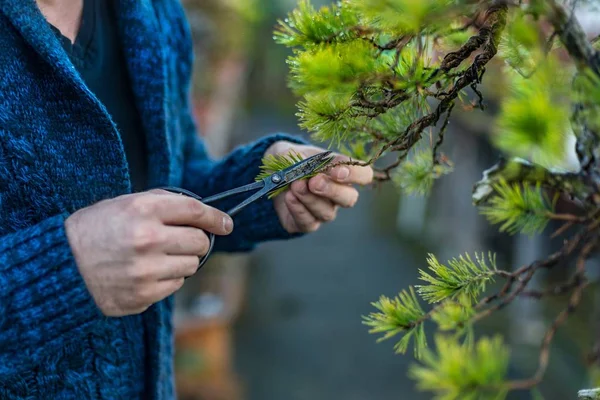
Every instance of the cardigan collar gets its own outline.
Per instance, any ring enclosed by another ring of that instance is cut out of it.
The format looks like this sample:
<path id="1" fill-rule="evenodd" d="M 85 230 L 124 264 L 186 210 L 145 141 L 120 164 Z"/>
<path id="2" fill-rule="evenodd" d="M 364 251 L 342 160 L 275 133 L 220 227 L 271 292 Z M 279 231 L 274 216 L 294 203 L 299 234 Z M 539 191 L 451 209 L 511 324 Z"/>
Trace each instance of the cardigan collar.
<path id="1" fill-rule="evenodd" d="M 117 10 L 121 41 L 131 80 L 138 110 L 144 127 L 149 157 L 149 185 L 153 187 L 165 184 L 169 176 L 170 144 L 167 139 L 166 128 L 166 68 L 164 47 L 160 33 L 160 27 L 151 0 L 118 0 Z M 94 94 L 89 91 L 64 50 L 59 41 L 37 6 L 35 0 L 0 0 L 0 8 L 30 46 L 47 62 L 54 72 L 73 84 L 103 110 L 106 118 L 111 119 L 106 110 Z M 107 134 L 119 136 L 112 120 L 113 131 Z M 122 144 L 120 150 L 123 155 L 123 162 L 126 162 Z M 118 137 L 117 142 L 121 143 Z"/>

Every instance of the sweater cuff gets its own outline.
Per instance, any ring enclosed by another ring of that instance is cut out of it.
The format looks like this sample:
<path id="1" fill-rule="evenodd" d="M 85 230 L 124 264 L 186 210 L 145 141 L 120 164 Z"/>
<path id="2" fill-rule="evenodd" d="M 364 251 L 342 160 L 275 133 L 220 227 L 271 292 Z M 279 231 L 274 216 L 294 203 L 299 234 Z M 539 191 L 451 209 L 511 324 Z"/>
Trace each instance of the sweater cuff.
<path id="1" fill-rule="evenodd" d="M 67 334 L 71 335 L 76 331 L 82 330 L 103 316 L 93 300 L 77 267 L 68 242 L 64 225 L 66 215 L 58 215 L 32 227 L 3 237 L 0 246 L 0 309 L 0 330 L 4 332 L 0 337 L 0 348 L 9 349 L 32 349 L 39 348 Z"/>
<path id="2" fill-rule="evenodd" d="M 274 240 L 284 240 L 302 236 L 302 234 L 289 234 L 282 226 L 274 207 L 273 199 L 263 198 L 248 207 L 234 218 L 235 226 L 233 234 L 225 240 L 217 241 L 216 249 L 228 251 L 248 251 L 253 249 L 257 243 Z M 279 141 L 286 141 L 298 144 L 310 144 L 305 140 L 299 137 L 286 134 L 275 134 L 263 138 L 252 145 L 244 160 L 247 166 L 244 172 L 244 180 L 249 183 L 260 173 L 260 166 L 265 153 L 272 144 Z M 228 243 L 236 243 L 235 248 L 229 248 Z"/>

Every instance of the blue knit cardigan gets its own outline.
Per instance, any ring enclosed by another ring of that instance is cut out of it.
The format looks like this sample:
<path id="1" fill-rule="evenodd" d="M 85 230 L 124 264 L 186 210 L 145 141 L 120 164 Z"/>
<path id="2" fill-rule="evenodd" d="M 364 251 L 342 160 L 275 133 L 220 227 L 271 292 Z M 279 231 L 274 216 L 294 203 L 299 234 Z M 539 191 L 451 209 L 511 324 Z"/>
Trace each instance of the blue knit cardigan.
<path id="1" fill-rule="evenodd" d="M 141 315 L 119 318 L 108 318 L 102 315 L 90 295 L 78 271 L 65 235 L 64 220 L 76 210 L 131 191 L 127 165 L 122 144 L 115 126 L 105 108 L 86 87 L 33 0 L 0 0 L 0 399 L 170 399 L 174 397 L 173 370 L 172 298 L 157 303 Z M 261 156 L 270 144 L 279 139 L 296 140 L 286 136 L 276 135 L 238 149 L 218 163 L 208 158 L 202 141 L 198 139 L 190 114 L 189 93 L 192 58 L 192 48 L 189 29 L 179 0 L 117 0 L 119 28 L 137 104 L 147 139 L 150 187 L 174 184 L 204 196 L 250 182 L 257 173 Z M 221 251 L 249 251 L 258 242 L 289 237 L 278 223 L 271 201 L 264 200 L 237 216 L 235 232 L 226 239 L 216 239 Z"/>

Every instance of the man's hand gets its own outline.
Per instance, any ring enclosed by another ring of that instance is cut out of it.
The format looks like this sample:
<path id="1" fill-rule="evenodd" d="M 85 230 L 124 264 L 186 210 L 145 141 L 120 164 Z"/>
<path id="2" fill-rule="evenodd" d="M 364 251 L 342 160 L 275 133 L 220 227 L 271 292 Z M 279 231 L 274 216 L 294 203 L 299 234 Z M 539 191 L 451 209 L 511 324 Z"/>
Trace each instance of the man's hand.
<path id="1" fill-rule="evenodd" d="M 353 207 L 358 199 L 358 191 L 350 185 L 354 184 L 365 185 L 371 183 L 373 178 L 373 171 L 370 167 L 348 166 L 338 166 L 330 170 L 325 174 L 320 174 L 308 180 L 301 180 L 293 183 L 290 190 L 274 199 L 274 205 L 282 225 L 289 233 L 312 232 L 318 229 L 323 222 L 328 222 L 335 219 L 339 207 Z M 265 154 L 286 154 L 293 150 L 306 158 L 325 150 L 313 146 L 299 145 L 284 141 L 274 143 Z M 347 156 L 338 155 L 331 163 L 350 160 Z"/>
<path id="2" fill-rule="evenodd" d="M 108 316 L 124 316 L 143 312 L 150 306 L 177 291 L 183 284 L 184 278 L 193 275 L 198 268 L 199 258 L 207 253 L 210 241 L 204 231 L 220 235 L 230 234 L 234 224 L 228 215 L 189 197 L 174 194 L 161 190 L 154 190 L 149 192 L 127 195 L 104 201 L 78 211 L 65 221 L 67 236 L 79 270 L 94 300 L 103 313 Z"/>

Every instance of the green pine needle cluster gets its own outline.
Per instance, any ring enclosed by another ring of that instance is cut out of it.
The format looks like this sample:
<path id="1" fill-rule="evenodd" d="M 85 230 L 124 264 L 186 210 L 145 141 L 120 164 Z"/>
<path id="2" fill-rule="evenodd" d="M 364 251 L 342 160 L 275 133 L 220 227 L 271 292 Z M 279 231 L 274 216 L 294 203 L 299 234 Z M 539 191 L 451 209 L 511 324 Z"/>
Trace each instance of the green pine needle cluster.
<path id="1" fill-rule="evenodd" d="M 371 44 L 363 40 L 356 40 L 348 42 L 338 43 L 316 48 L 311 51 L 298 52 L 288 59 L 291 75 L 290 87 L 299 95 L 326 90 L 330 90 L 340 93 L 354 93 L 362 83 L 368 81 L 373 77 L 384 74 L 390 74 L 390 64 L 388 59 L 375 56 L 376 50 Z"/>
<path id="2" fill-rule="evenodd" d="M 497 147 L 512 156 L 528 159 L 544 166 L 552 166 L 563 161 L 565 156 L 566 142 L 569 126 L 570 108 L 568 82 L 562 68 L 550 57 L 543 62 L 538 63 L 537 69 L 531 77 L 527 78 L 515 73 L 506 73 L 511 79 L 510 93 L 502 101 L 500 114 L 497 118 L 493 140 Z"/>
<path id="3" fill-rule="evenodd" d="M 285 45 L 289 47 L 300 47 L 309 48 L 323 44 L 353 40 L 356 36 L 351 28 L 355 27 L 358 23 L 357 14 L 347 7 L 346 3 L 334 4 L 328 7 L 323 7 L 318 10 L 315 9 L 308 0 L 300 0 L 297 8 L 284 20 L 279 22 L 276 32 L 274 37 L 277 43 Z"/>
<path id="4" fill-rule="evenodd" d="M 501 56 L 510 66 L 514 68 L 521 74 L 525 76 L 529 76 L 534 73 L 537 67 L 544 57 L 543 45 L 541 41 L 542 36 L 538 24 L 528 15 L 521 10 L 517 10 L 511 14 L 510 21 L 502 38 L 498 49 Z"/>
<path id="5" fill-rule="evenodd" d="M 499 231 L 511 234 L 521 233 L 529 235 L 537 234 L 544 230 L 549 221 L 554 209 L 554 202 L 549 200 L 544 194 L 539 184 L 535 187 L 520 185 L 516 183 L 510 184 L 502 180 L 493 186 L 494 190 L 494 194 L 487 202 L 485 206 L 480 207 L 480 212 L 487 217 L 488 221 L 493 224 L 501 224 Z"/>
<path id="6" fill-rule="evenodd" d="M 407 194 L 426 195 L 431 190 L 434 180 L 452 171 L 452 166 L 447 164 L 434 163 L 432 151 L 421 150 L 417 152 L 411 159 L 405 162 L 398 168 L 393 176 L 394 183 L 402 189 Z"/>
<path id="7" fill-rule="evenodd" d="M 338 147 L 344 148 L 352 155 L 359 154 L 370 155 L 374 142 L 384 142 L 401 136 L 412 122 L 428 109 L 426 89 L 442 77 L 437 77 L 436 66 L 429 57 L 431 39 L 408 40 L 397 57 L 392 46 L 384 50 L 390 41 L 397 40 L 412 23 L 420 24 L 432 16 L 431 9 L 437 14 L 454 4 L 456 0 L 427 0 L 420 4 L 411 0 L 392 0 L 385 8 L 391 7 L 391 14 L 387 14 L 398 28 L 391 31 L 387 22 L 378 18 L 370 18 L 377 12 L 369 8 L 365 2 L 356 0 L 343 0 L 339 3 L 317 9 L 307 0 L 301 0 L 296 8 L 284 21 L 280 21 L 275 33 L 275 41 L 293 49 L 293 55 L 288 58 L 290 73 L 289 85 L 295 94 L 302 97 L 298 105 L 300 126 L 314 135 L 320 141 L 333 143 Z M 390 103 L 397 106 L 378 108 L 378 104 Z M 398 97 L 403 100 L 394 103 Z M 398 23 L 404 27 L 400 30 Z"/>
<path id="8" fill-rule="evenodd" d="M 406 34 L 411 34 L 431 30 L 438 27 L 443 24 L 439 17 L 441 15 L 446 15 L 453 5 L 458 2 L 455 0 L 389 0 L 385 1 L 375 0 L 353 0 L 349 2 L 351 7 L 362 17 L 362 21 L 367 25 L 374 26 L 384 31 L 399 32 Z"/>
<path id="9" fill-rule="evenodd" d="M 423 352 L 420 364 L 412 366 L 409 372 L 410 377 L 415 380 L 419 389 L 425 391 L 433 392 L 437 400 L 504 400 L 508 392 L 505 383 L 509 362 L 509 351 L 500 337 L 489 338 L 485 337 L 480 339 L 473 345 L 463 344 L 456 336 L 445 336 L 439 335 L 435 337 L 436 351 L 427 349 Z"/>
<path id="10" fill-rule="evenodd" d="M 438 325 L 438 329 L 445 332 L 450 331 L 456 332 L 459 336 L 465 334 L 467 335 L 468 342 L 472 341 L 473 333 L 474 335 L 471 321 L 476 313 L 471 300 L 468 296 L 458 296 L 457 300 L 445 300 L 432 314 L 432 320 Z"/>
<path id="11" fill-rule="evenodd" d="M 428 267 L 428 272 L 420 268 L 419 272 L 421 280 L 427 282 L 427 285 L 420 285 L 416 286 L 419 295 L 425 300 L 431 303 L 436 303 L 448 299 L 453 299 L 459 296 L 465 296 L 475 301 L 484 290 L 485 292 L 486 284 L 493 282 L 496 269 L 496 259 L 495 254 L 489 253 L 488 255 L 475 253 L 473 260 L 469 254 L 461 255 L 448 261 L 447 265 L 440 263 L 434 254 L 429 254 L 427 259 Z"/>
<path id="12" fill-rule="evenodd" d="M 402 291 L 399 295 L 394 298 L 389 298 L 385 296 L 381 296 L 378 302 L 371 303 L 379 312 L 372 312 L 367 316 L 363 316 L 363 323 L 371 328 L 368 333 L 382 333 L 385 335 L 378 339 L 378 342 L 389 339 L 399 334 L 403 334 L 402 338 L 394 345 L 395 352 L 404 354 L 407 350 L 411 339 L 414 339 L 414 353 L 416 358 L 419 358 L 427 345 L 425 333 L 423 325 L 421 321 L 425 314 L 419 303 L 418 299 L 413 288 L 411 286 L 408 291 Z"/>

